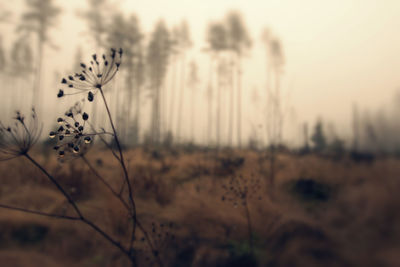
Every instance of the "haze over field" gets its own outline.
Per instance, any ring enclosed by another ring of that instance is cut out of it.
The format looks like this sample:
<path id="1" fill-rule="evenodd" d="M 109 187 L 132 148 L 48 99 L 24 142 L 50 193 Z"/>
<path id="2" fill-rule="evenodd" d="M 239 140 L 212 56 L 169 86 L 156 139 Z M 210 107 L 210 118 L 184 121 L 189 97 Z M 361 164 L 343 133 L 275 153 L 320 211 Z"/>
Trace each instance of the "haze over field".
<path id="1" fill-rule="evenodd" d="M 170 28 L 186 19 L 189 25 L 194 46 L 188 51 L 188 60 L 195 59 L 199 65 L 200 82 L 199 87 L 200 95 L 197 108 L 197 117 L 206 109 L 205 92 L 207 81 L 209 58 L 202 50 L 206 47 L 206 29 L 210 22 L 222 20 L 228 11 L 237 10 L 241 12 L 253 44 L 243 61 L 243 120 L 246 121 L 243 127 L 244 136 L 249 136 L 256 127 L 264 135 L 266 104 L 265 84 L 266 80 L 266 62 L 265 47 L 261 39 L 262 30 L 266 27 L 281 41 L 285 61 L 281 89 L 287 112 L 285 123 L 284 139 L 298 142 L 299 125 L 307 120 L 311 125 L 319 117 L 335 123 L 337 134 L 350 136 L 352 104 L 357 103 L 361 110 L 370 109 L 375 110 L 393 103 L 392 99 L 400 85 L 400 36 L 398 32 L 400 21 L 398 14 L 400 7 L 400 1 L 334 1 L 324 2 L 315 0 L 301 1 L 227 1 L 185 1 L 181 0 L 161 1 L 137 1 L 122 0 L 109 2 L 109 10 L 122 11 L 127 15 L 133 13 L 137 15 L 147 40 L 156 22 L 162 17 Z M 78 0 L 54 2 L 64 10 L 57 20 L 58 24 L 51 32 L 52 41 L 59 49 L 45 49 L 43 80 L 47 81 L 44 86 L 47 110 L 53 109 L 57 104 L 53 94 L 57 91 L 57 72 L 60 78 L 72 66 L 78 46 L 83 49 L 82 59 L 87 61 L 96 46 L 88 35 L 87 23 L 76 14 L 88 8 L 86 2 Z M 2 6 L 11 12 L 10 23 L 0 25 L 5 47 L 10 48 L 15 37 L 14 30 L 24 9 L 24 1 L 19 0 L 11 3 L 3 1 Z M 205 120 L 199 119 L 199 125 L 205 125 Z M 183 121 L 188 122 L 187 116 Z M 167 82 L 171 79 L 169 74 Z"/>

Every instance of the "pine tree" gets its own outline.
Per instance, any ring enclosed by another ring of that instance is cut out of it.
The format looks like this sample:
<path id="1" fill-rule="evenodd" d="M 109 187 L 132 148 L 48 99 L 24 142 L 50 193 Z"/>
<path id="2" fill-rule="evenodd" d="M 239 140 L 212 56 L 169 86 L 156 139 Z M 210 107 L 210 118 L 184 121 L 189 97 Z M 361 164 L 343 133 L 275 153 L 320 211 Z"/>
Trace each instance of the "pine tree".
<path id="1" fill-rule="evenodd" d="M 27 11 L 23 13 L 21 19 L 22 20 L 17 30 L 26 34 L 35 33 L 37 41 L 36 62 L 36 72 L 33 93 L 33 105 L 36 106 L 36 111 L 40 114 L 41 101 L 40 99 L 41 79 L 43 54 L 45 45 L 48 44 L 53 47 L 55 47 L 49 36 L 50 29 L 55 26 L 57 18 L 61 12 L 61 9 L 54 5 L 54 0 L 26 0 L 27 7 Z"/>

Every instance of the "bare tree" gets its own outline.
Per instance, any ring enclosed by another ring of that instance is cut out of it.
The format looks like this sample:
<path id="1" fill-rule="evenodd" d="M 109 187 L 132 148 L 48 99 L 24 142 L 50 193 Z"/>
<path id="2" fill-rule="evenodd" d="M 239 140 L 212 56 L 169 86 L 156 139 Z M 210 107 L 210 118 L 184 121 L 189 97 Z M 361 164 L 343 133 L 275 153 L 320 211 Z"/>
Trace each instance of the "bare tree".
<path id="1" fill-rule="evenodd" d="M 227 33 L 223 23 L 218 22 L 214 22 L 209 25 L 207 29 L 207 35 L 208 49 L 211 53 L 211 57 L 218 63 L 220 54 L 227 49 Z M 216 107 L 217 105 L 216 134 L 216 146 L 218 147 L 220 146 L 221 126 L 221 120 L 220 122 L 221 116 L 220 110 L 221 96 L 221 88 L 217 88 L 217 102 Z"/>
<path id="2" fill-rule="evenodd" d="M 355 153 L 356 152 L 359 150 L 360 129 L 360 124 L 358 108 L 356 104 L 355 105 L 354 103 L 352 113 L 353 111 L 352 122 L 353 137 L 353 141 L 352 148 Z"/>
<path id="3" fill-rule="evenodd" d="M 116 13 L 113 17 L 109 28 L 107 32 L 107 37 L 105 41 L 105 44 L 110 47 L 120 47 L 124 50 L 125 58 L 124 62 L 125 84 L 125 91 L 120 92 L 120 95 L 116 94 L 116 100 L 117 116 L 121 130 L 123 139 L 126 143 L 129 135 L 129 125 L 131 125 L 132 106 L 134 95 L 138 98 L 138 93 L 134 94 L 136 90 L 140 90 L 137 85 L 141 78 L 139 77 L 139 81 L 135 81 L 138 73 L 138 65 L 141 60 L 141 43 L 143 36 L 140 30 L 138 17 L 132 14 L 127 20 L 122 13 Z M 138 129 L 134 129 L 134 143 L 137 144 L 138 140 Z M 125 101 L 125 105 L 121 105 L 121 101 Z M 120 108 L 125 106 L 125 109 Z"/>
<path id="4" fill-rule="evenodd" d="M 95 49 L 98 53 L 104 46 L 105 41 L 104 39 L 106 35 L 107 31 L 107 27 L 109 23 L 110 14 L 114 11 L 112 7 L 108 4 L 108 0 L 87 0 L 88 5 L 88 9 L 82 11 L 78 9 L 78 16 L 85 20 L 88 26 L 88 31 L 84 33 L 94 42 Z M 97 112 L 97 101 L 92 106 L 92 123 L 95 124 L 97 123 L 97 118 L 105 117 L 101 113 Z M 105 48 L 109 50 L 109 47 Z"/>
<path id="5" fill-rule="evenodd" d="M 171 73 L 170 96 L 170 100 L 168 124 L 167 128 L 168 130 L 170 135 L 173 136 L 174 121 L 175 99 L 175 95 L 177 79 L 178 69 L 177 71 L 179 59 L 179 51 L 180 33 L 180 29 L 178 26 L 174 26 L 171 32 L 171 41 L 170 45 L 171 57 L 172 72 Z"/>
<path id="6" fill-rule="evenodd" d="M 226 21 L 228 36 L 228 47 L 231 52 L 235 55 L 231 58 L 232 70 L 235 69 L 237 81 L 236 83 L 237 87 L 237 132 L 238 146 L 241 147 L 241 138 L 242 105 L 242 73 L 241 60 L 246 51 L 250 48 L 252 43 L 249 34 L 247 30 L 243 19 L 241 15 L 238 11 L 233 11 L 227 14 Z M 231 95 L 231 101 L 230 128 L 230 132 L 234 131 L 233 130 L 233 108 L 234 104 L 233 101 L 234 87 L 232 82 Z M 230 137 L 230 142 L 232 146 L 232 137 Z M 232 81 L 235 76 L 232 74 Z"/>
<path id="7" fill-rule="evenodd" d="M 161 140 L 160 126 L 161 122 L 160 106 L 161 102 L 160 96 L 168 65 L 170 53 L 170 35 L 164 21 L 159 21 L 156 25 L 151 37 L 147 50 L 147 56 L 146 60 L 148 69 L 149 80 L 151 84 L 153 103 L 151 121 L 151 140 L 153 144 L 158 144 Z"/>
<path id="8" fill-rule="evenodd" d="M 283 114 L 281 104 L 280 81 L 284 59 L 282 47 L 279 40 L 271 35 L 270 31 L 266 29 L 263 33 L 262 38 L 266 47 L 267 63 L 267 82 L 266 80 L 267 88 L 267 117 L 266 126 L 268 139 L 270 146 L 270 171 L 269 182 L 272 188 L 274 184 L 275 176 L 275 155 L 277 146 L 281 144 L 282 134 Z"/>
<path id="9" fill-rule="evenodd" d="M 192 45 L 189 28 L 187 21 L 183 20 L 180 26 L 178 46 L 179 51 L 181 60 L 181 68 L 180 77 L 181 79 L 180 90 L 178 108 L 177 132 L 177 137 L 181 139 L 182 117 L 184 100 L 185 86 L 186 76 L 185 72 L 186 62 L 186 53 L 187 51 Z"/>
<path id="10" fill-rule="evenodd" d="M 189 65 L 189 76 L 188 85 L 191 90 L 191 102 L 190 123 L 190 131 L 191 141 L 194 145 L 195 141 L 195 128 L 196 116 L 195 112 L 196 108 L 196 95 L 198 88 L 197 89 L 199 82 L 198 71 L 198 67 L 195 61 L 193 60 L 192 60 Z"/>
<path id="11" fill-rule="evenodd" d="M 98 50 L 103 47 L 104 43 L 104 38 L 107 31 L 107 26 L 108 22 L 107 17 L 109 17 L 110 8 L 108 5 L 107 0 L 88 0 L 88 9 L 84 11 L 78 10 L 78 15 L 86 21 L 88 25 L 88 34 L 94 42 L 97 51 Z"/>
<path id="12" fill-rule="evenodd" d="M 49 30 L 55 26 L 57 17 L 61 13 L 61 9 L 54 5 L 54 0 L 26 0 L 27 7 L 27 11 L 22 14 L 22 21 L 17 30 L 27 34 L 34 33 L 36 36 L 37 41 L 36 60 L 36 72 L 33 93 L 33 105 L 40 109 L 40 103 L 41 75 L 42 71 L 42 62 L 45 43 L 55 48 L 49 37 Z M 39 110 L 36 111 L 40 114 Z"/>

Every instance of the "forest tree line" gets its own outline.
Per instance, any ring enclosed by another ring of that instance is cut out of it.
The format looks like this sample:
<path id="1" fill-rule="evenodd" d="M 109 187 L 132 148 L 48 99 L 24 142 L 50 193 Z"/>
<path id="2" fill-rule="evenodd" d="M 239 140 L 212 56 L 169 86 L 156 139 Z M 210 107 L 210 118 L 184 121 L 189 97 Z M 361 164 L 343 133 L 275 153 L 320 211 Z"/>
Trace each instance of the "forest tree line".
<path id="1" fill-rule="evenodd" d="M 110 85 L 118 88 L 111 96 L 118 129 L 125 145 L 136 145 L 144 143 L 156 145 L 160 144 L 201 143 L 215 147 L 242 147 L 250 143 L 257 147 L 265 145 L 276 146 L 283 144 L 283 130 L 287 117 L 281 83 L 285 62 L 282 41 L 266 27 L 259 37 L 250 36 L 245 20 L 239 11 L 230 11 L 218 21 L 210 22 L 206 27 L 202 54 L 208 58 L 207 74 L 200 75 L 198 62 L 188 56 L 193 46 L 190 26 L 186 20 L 170 28 L 162 19 L 157 22 L 150 33 L 144 32 L 141 26 L 139 16 L 134 13 L 126 14 L 111 5 L 108 0 L 86 0 L 87 7 L 76 11 L 77 17 L 85 22 L 95 52 L 107 51 L 110 47 L 122 48 L 124 52 L 123 62 L 117 84 Z M 3 8 L 0 14 L 0 24 L 14 26 L 16 37 L 8 50 L 4 46 L 3 37 L 0 33 L 0 76 L 3 86 L 1 93 L 4 99 L 8 99 L 9 106 L 3 105 L 2 113 L 8 115 L 13 104 L 18 101 L 24 101 L 24 105 L 35 106 L 39 113 L 43 102 L 43 79 L 48 76 L 49 71 L 43 72 L 43 54 L 45 49 L 56 49 L 59 44 L 53 39 L 51 34 L 63 13 L 60 4 L 53 0 L 25 0 L 25 9 L 17 20 L 11 24 L 12 12 Z M 243 61 L 250 55 L 254 42 L 262 42 L 265 51 L 265 85 L 262 89 L 266 98 L 256 100 L 262 102 L 258 112 L 262 113 L 264 127 L 261 134 L 253 134 L 243 137 L 243 127 L 249 127 L 243 120 L 243 97 L 249 86 L 243 82 Z M 367 147 L 378 146 L 379 141 L 370 141 L 371 145 L 365 145 L 367 139 L 377 139 L 378 131 L 383 131 L 382 127 L 374 126 L 370 118 L 355 122 L 358 128 L 353 127 L 353 141 L 349 141 L 349 145 L 357 149 Z M 90 108 L 94 125 L 102 125 L 102 112 L 94 103 Z M 73 71 L 79 72 L 79 64 L 89 58 L 77 46 Z M 206 119 L 205 127 L 199 127 L 198 118 L 199 113 Z M 304 146 L 312 139 L 303 130 L 299 130 L 299 136 L 303 133 L 306 139 Z M 199 131 L 203 131 L 203 139 L 195 138 Z M 204 98 L 205 105 L 199 107 L 199 98 Z"/>

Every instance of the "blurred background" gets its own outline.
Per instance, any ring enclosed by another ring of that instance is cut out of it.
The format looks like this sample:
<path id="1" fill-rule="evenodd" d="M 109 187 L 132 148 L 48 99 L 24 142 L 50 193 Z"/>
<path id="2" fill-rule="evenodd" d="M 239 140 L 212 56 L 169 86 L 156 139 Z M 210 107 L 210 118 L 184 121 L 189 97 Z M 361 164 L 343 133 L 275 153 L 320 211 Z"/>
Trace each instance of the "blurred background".
<path id="1" fill-rule="evenodd" d="M 340 0 L 334 1 L 298 0 L 149 0 L 145 1 L 123 0 L 0 0 L 0 122 L 0 151 L 23 157 L 0 163 L 0 266 L 129 266 L 129 259 L 110 245 L 106 239 L 81 224 L 37 215 L 75 215 L 71 205 L 42 172 L 53 177 L 86 215 L 122 246 L 134 245 L 139 266 L 157 266 L 154 256 L 158 254 L 165 266 L 266 266 L 270 267 L 305 266 L 400 266 L 400 200 L 397 196 L 400 186 L 400 33 L 400 0 Z M 82 71 L 81 63 L 89 65 L 95 53 L 101 63 L 103 53 L 109 55 L 111 48 L 123 48 L 122 63 L 116 76 L 103 87 L 123 148 L 124 159 L 116 154 L 117 142 L 99 136 L 112 132 L 100 94 L 95 94 L 93 103 L 88 101 L 88 91 L 73 95 L 61 80 Z M 67 121 L 57 126 L 57 118 L 68 116 L 65 112 L 83 98 L 83 109 L 98 132 L 91 151 L 82 146 L 82 136 L 70 134 Z M 30 151 L 31 135 L 23 133 L 15 139 L 7 128 L 18 109 L 28 114 L 34 105 L 44 127 L 40 144 Z M 137 217 L 144 229 L 132 238 L 130 209 L 125 209 L 117 199 L 129 199 L 122 173 L 129 177 L 137 209 Z M 50 139 L 48 134 L 58 128 L 59 137 Z M 27 149 L 36 163 L 27 163 Z M 154 247 L 146 245 L 145 239 L 154 241 Z M 65 96 L 57 98 L 60 89 L 64 90 Z M 79 137 L 79 144 L 70 141 Z"/>
<path id="2" fill-rule="evenodd" d="M 399 90 L 400 82 L 400 36 L 398 32 L 400 3 L 396 1 L 337 1 L 326 3 L 317 0 L 297 1 L 286 0 L 280 1 L 194 1 L 174 0 L 168 1 L 89 0 L 85 1 L 29 0 L 17 0 L 0 2 L 0 47 L 1 119 L 7 121 L 16 109 L 23 110 L 35 106 L 45 124 L 45 132 L 54 126 L 55 119 L 84 94 L 57 100 L 61 78 L 80 71 L 80 62 L 89 63 L 92 53 L 102 54 L 111 47 L 121 47 L 125 50 L 121 70 L 106 92 L 125 145 L 137 145 L 145 142 L 206 145 L 214 147 L 244 147 L 249 145 L 260 148 L 273 144 L 284 144 L 292 148 L 304 147 L 320 123 L 327 144 L 334 143 L 349 149 L 392 152 L 400 149 L 400 127 L 397 117 L 400 98 Z M 85 107 L 96 125 L 109 127 L 101 120 L 104 110 L 91 103 Z"/>

